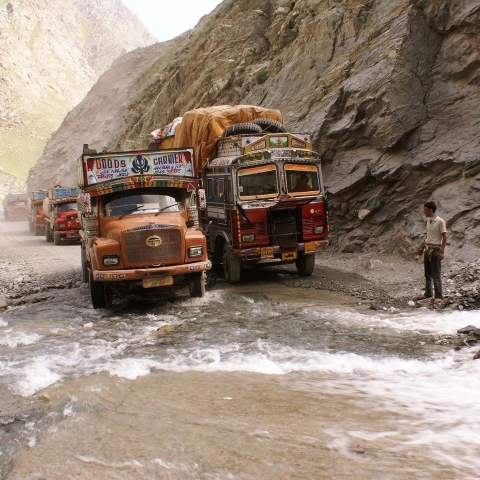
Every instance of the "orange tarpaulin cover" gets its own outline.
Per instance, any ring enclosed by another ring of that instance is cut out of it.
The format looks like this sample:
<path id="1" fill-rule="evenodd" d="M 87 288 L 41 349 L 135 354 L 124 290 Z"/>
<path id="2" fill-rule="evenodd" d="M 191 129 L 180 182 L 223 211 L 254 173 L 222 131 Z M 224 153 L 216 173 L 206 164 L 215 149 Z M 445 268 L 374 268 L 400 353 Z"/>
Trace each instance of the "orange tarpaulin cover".
<path id="1" fill-rule="evenodd" d="M 208 161 L 215 153 L 216 144 L 222 135 L 225 129 L 235 124 L 249 122 L 258 118 L 269 118 L 284 124 L 281 112 L 275 109 L 267 109 L 259 106 L 243 105 L 232 106 L 226 105 L 195 109 L 188 111 L 184 114 L 181 124 L 176 129 L 175 136 L 167 138 L 160 143 L 159 148 L 175 148 L 194 147 L 197 165 L 199 172 L 203 171 Z"/>

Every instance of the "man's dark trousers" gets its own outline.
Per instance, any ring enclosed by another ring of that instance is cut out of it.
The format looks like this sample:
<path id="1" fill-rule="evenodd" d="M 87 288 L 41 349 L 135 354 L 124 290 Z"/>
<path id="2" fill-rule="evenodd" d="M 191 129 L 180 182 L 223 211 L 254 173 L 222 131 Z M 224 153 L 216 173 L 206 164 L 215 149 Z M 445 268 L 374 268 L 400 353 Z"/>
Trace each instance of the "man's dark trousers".
<path id="1" fill-rule="evenodd" d="M 424 260 L 425 280 L 426 284 L 425 289 L 425 296 L 428 298 L 432 297 L 432 282 L 435 294 L 435 298 L 443 299 L 442 285 L 441 280 L 441 261 L 439 258 L 440 250 L 435 249 L 433 250 L 427 250 L 424 255 Z"/>

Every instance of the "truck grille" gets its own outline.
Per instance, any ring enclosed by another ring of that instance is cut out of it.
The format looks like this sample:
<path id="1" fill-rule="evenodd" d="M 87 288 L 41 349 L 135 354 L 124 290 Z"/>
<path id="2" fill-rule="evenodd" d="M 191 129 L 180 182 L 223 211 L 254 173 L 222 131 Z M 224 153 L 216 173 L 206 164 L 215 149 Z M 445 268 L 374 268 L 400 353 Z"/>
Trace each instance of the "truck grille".
<path id="1" fill-rule="evenodd" d="M 168 260 L 168 264 L 181 261 L 182 252 L 181 231 L 178 227 L 174 229 L 152 229 L 129 232 L 125 234 L 126 259 L 128 264 L 132 265 L 145 266 L 156 265 Z M 155 235 L 161 237 L 161 245 L 156 248 L 148 247 L 145 242 L 147 238 Z"/>
<path id="2" fill-rule="evenodd" d="M 296 225 L 296 219 L 294 214 L 287 211 L 281 211 L 279 212 L 274 212 L 270 215 L 269 222 L 269 232 L 271 239 L 271 244 L 284 246 L 295 245 L 297 242 L 298 231 Z"/>

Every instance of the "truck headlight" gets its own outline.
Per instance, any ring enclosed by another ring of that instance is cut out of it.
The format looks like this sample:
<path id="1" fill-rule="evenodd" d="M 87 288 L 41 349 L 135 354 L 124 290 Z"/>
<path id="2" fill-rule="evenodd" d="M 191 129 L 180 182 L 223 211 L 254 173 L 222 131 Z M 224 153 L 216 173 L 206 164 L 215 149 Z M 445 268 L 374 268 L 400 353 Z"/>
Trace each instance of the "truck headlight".
<path id="1" fill-rule="evenodd" d="M 315 226 L 314 229 L 314 234 L 322 234 L 324 231 L 324 227 L 322 226 Z"/>
<path id="2" fill-rule="evenodd" d="M 244 234 L 246 235 L 242 235 L 242 243 L 250 243 L 255 242 L 255 238 L 256 238 L 255 234 Z"/>
<path id="3" fill-rule="evenodd" d="M 102 259 L 104 267 L 105 266 L 115 266 L 119 264 L 119 256 L 117 255 L 104 255 Z"/>
<path id="4" fill-rule="evenodd" d="M 65 228 L 65 224 L 63 223 L 61 224 L 59 224 L 59 228 Z"/>
<path id="5" fill-rule="evenodd" d="M 203 247 L 201 246 L 193 246 L 195 247 L 190 247 L 188 250 L 188 255 L 190 258 L 194 258 L 203 256 Z"/>

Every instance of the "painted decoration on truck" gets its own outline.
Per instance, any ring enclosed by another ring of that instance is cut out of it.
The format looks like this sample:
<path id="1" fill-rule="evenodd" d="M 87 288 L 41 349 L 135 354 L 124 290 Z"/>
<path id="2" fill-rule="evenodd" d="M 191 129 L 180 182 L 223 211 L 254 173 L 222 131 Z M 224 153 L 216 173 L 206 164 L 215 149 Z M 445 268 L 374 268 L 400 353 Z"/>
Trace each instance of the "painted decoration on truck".
<path id="1" fill-rule="evenodd" d="M 135 177 L 134 183 L 144 183 L 150 180 L 152 176 L 175 176 L 194 177 L 193 150 L 184 150 L 179 151 L 150 152 L 125 154 L 108 154 L 92 157 L 84 157 L 84 163 L 86 182 L 87 185 L 93 185 L 107 181 L 110 181 L 127 177 Z"/>

